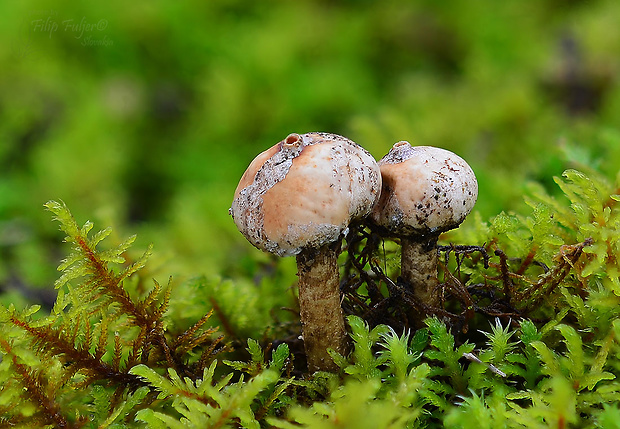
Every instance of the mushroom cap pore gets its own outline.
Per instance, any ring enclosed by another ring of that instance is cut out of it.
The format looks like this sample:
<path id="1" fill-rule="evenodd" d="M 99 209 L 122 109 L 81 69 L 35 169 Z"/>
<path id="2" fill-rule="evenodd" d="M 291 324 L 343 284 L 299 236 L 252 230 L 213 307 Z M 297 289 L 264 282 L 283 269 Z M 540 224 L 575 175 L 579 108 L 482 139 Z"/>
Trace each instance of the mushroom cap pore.
<path id="1" fill-rule="evenodd" d="M 231 213 L 239 230 L 252 244 L 261 249 L 282 256 L 293 255 L 308 247 L 318 247 L 338 239 L 352 220 L 368 215 L 378 198 L 381 185 L 381 177 L 379 167 L 371 155 L 355 143 L 341 136 L 325 133 L 308 133 L 299 136 L 299 141 L 291 147 L 286 143 L 291 141 L 291 136 L 259 155 L 252 162 L 244 174 L 236 191 L 231 208 Z"/>
<path id="2" fill-rule="evenodd" d="M 383 181 L 380 199 L 371 215 L 371 221 L 397 235 L 421 235 L 436 234 L 457 227 L 472 209 L 476 201 L 478 192 L 478 184 L 473 170 L 461 157 L 445 149 L 427 146 L 412 146 L 405 142 L 396 143 L 388 154 L 379 161 Z"/>

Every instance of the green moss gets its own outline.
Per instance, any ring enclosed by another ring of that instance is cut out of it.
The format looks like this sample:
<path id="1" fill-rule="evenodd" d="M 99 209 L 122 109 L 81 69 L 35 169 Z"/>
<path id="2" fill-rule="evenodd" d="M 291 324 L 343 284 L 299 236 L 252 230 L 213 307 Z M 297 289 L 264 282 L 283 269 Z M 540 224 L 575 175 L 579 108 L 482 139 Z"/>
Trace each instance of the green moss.
<path id="1" fill-rule="evenodd" d="M 43 427 L 166 427 L 170 426 L 269 427 L 442 427 L 613 427 L 618 418 L 620 312 L 619 219 L 620 159 L 618 52 L 620 47 L 619 6 L 611 1 L 469 2 L 306 2 L 269 4 L 216 0 L 175 5 L 130 5 L 113 1 L 83 9 L 77 3 L 39 0 L 3 3 L 0 58 L 0 371 L 0 426 Z M 441 236 L 440 280 L 443 309 L 426 309 L 405 292 L 399 280 L 399 246 L 364 225 L 353 226 L 341 256 L 343 301 L 351 332 L 352 354 L 335 357 L 341 373 L 306 375 L 298 316 L 294 259 L 277 260 L 250 248 L 226 214 L 236 183 L 250 159 L 291 132 L 332 131 L 352 138 L 380 159 L 397 140 L 446 147 L 470 162 L 481 184 L 476 210 L 461 227 Z M 97 233 L 90 223 L 78 225 L 63 204 L 47 205 L 59 219 L 68 243 L 52 230 L 40 202 L 61 197 L 78 217 L 114 227 Z M 63 20 L 81 20 L 103 26 L 82 37 L 63 27 Z M 60 25 L 55 32 L 43 31 L 34 23 L 48 18 Z M 110 46 L 85 46 L 84 36 L 111 40 Z M 422 326 L 409 322 L 420 312 L 430 316 Z M 53 270 L 62 258 L 60 276 Z"/>
<path id="2" fill-rule="evenodd" d="M 404 318 L 399 323 L 388 314 L 406 314 L 406 305 L 419 305 L 382 272 L 380 259 L 398 251 L 398 246 L 373 247 L 373 231 L 355 229 L 362 241 L 349 237 L 347 256 L 342 259 L 348 278 L 360 290 L 345 288 L 345 303 L 354 298 L 358 306 L 345 305 L 345 312 L 360 310 L 365 305 L 380 308 L 386 314 L 365 312 L 347 317 L 353 346 L 348 357 L 331 353 L 341 372 L 303 375 L 295 318 L 272 318 L 268 310 L 279 301 L 260 298 L 277 290 L 272 273 L 257 284 L 200 278 L 174 286 L 147 285 L 141 275 L 153 250 L 149 246 L 141 257 L 127 260 L 135 236 L 103 250 L 99 249 L 111 234 L 110 227 L 94 233 L 91 221 L 79 226 L 63 202 L 45 204 L 59 222 L 71 251 L 61 263 L 56 303 L 48 315 L 38 305 L 19 310 L 13 305 L 1 307 L 0 346 L 2 350 L 0 408 L 6 424 L 82 426 L 88 422 L 122 427 L 203 427 L 207 425 L 257 427 L 267 423 L 277 427 L 322 427 L 341 424 L 363 427 L 419 427 L 428 426 L 467 427 L 473 420 L 484 427 L 538 427 L 569 424 L 585 426 L 609 419 L 619 398 L 620 309 L 617 285 L 618 206 L 614 187 L 602 178 L 571 170 L 555 180 L 565 196 L 557 199 L 536 188 L 527 199 L 531 215 L 499 214 L 484 228 L 477 220 L 467 235 L 489 243 L 495 254 L 483 257 L 485 247 L 444 247 L 444 252 L 454 251 L 457 262 L 442 267 L 445 309 L 419 308 L 431 315 L 424 328 L 413 331 Z M 209 316 L 214 312 L 229 339 L 223 341 Z M 222 365 L 213 357 L 227 348 L 233 358 Z M 247 349 L 233 352 L 231 346 L 247 343 Z M 262 332 L 260 342 L 251 338 L 253 332 Z M 389 283 L 374 292 L 376 281 Z M 376 273 L 376 280 L 366 276 L 368 268 Z M 367 251 L 378 252 L 368 259 Z M 385 319 L 391 326 L 376 322 Z"/>

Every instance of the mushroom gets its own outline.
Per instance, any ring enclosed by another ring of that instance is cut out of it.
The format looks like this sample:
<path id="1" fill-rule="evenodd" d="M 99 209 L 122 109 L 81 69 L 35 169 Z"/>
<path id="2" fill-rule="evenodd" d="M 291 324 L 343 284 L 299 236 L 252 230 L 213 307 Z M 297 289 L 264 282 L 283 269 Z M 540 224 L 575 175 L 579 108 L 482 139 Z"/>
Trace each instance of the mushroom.
<path id="1" fill-rule="evenodd" d="M 393 146 L 387 155 L 378 162 L 382 176 L 382 189 L 380 198 L 371 215 L 372 222 L 388 231 L 388 233 L 401 238 L 401 278 L 411 286 L 413 294 L 424 304 L 435 307 L 439 306 L 439 297 L 436 290 L 438 284 L 437 273 L 437 261 L 438 253 L 436 246 L 440 233 L 458 227 L 473 208 L 477 198 L 478 186 L 474 172 L 464 160 L 448 150 L 427 146 L 412 147 L 407 141 L 400 141 Z"/>
<path id="2" fill-rule="evenodd" d="M 235 192 L 230 212 L 240 232 L 257 248 L 281 256 L 296 255 L 299 281 L 299 302 L 303 336 L 309 371 L 336 371 L 337 367 L 327 352 L 330 348 L 343 355 L 347 349 L 347 336 L 340 302 L 339 275 L 337 260 L 343 235 L 347 233 L 350 222 L 368 216 L 378 198 L 381 186 L 381 176 L 377 163 L 368 152 L 347 138 L 334 134 L 314 132 L 300 135 L 293 134 L 256 157 L 243 175 Z"/>

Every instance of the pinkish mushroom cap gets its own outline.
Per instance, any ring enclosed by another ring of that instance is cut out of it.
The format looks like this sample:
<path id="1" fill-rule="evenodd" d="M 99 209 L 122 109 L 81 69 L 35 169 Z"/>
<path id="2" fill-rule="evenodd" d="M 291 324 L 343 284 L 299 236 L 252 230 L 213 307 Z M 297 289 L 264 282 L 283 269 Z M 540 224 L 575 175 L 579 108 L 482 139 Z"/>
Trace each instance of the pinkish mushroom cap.
<path id="1" fill-rule="evenodd" d="M 357 144 L 341 136 L 327 133 L 309 133 L 301 135 L 292 134 L 254 159 L 242 177 L 235 193 L 230 212 L 240 232 L 257 248 L 282 256 L 294 255 L 309 247 L 318 247 L 337 240 L 347 229 L 351 221 L 368 215 L 377 200 L 381 186 L 381 177 L 378 165 L 372 156 Z"/>
<path id="2" fill-rule="evenodd" d="M 478 185 L 474 172 L 464 160 L 452 152 L 439 148 L 427 146 L 411 146 L 406 140 L 395 144 L 387 155 L 379 161 L 383 184 L 380 198 L 371 215 L 373 222 L 394 234 L 406 236 L 417 235 L 431 235 L 455 228 L 462 222 L 472 209 L 477 199 Z"/>

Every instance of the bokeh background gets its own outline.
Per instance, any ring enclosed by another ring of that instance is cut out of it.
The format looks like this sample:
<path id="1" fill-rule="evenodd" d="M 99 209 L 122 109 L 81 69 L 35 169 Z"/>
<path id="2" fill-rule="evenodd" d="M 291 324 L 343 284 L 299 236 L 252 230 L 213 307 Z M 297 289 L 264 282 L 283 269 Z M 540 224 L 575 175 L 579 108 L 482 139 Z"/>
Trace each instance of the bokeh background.
<path id="1" fill-rule="evenodd" d="M 114 226 L 116 240 L 137 232 L 137 249 L 154 243 L 153 276 L 182 278 L 200 275 L 227 278 L 251 277 L 267 257 L 251 247 L 237 231 L 227 212 L 236 183 L 252 158 L 292 132 L 327 131 L 345 135 L 365 147 L 379 160 L 397 140 L 443 147 L 459 154 L 471 164 L 480 182 L 477 219 L 487 220 L 502 211 L 524 211 L 523 196 L 534 182 L 557 194 L 553 178 L 569 167 L 598 172 L 614 180 L 620 165 L 620 4 L 617 0 L 337 1 L 245 1 L 237 0 L 121 2 L 33 1 L 21 0 L 0 3 L 0 298 L 21 304 L 29 300 L 52 302 L 55 268 L 67 250 L 61 247 L 61 234 L 42 205 L 50 199 L 63 199 L 81 224 L 89 218 L 99 227 Z"/>

